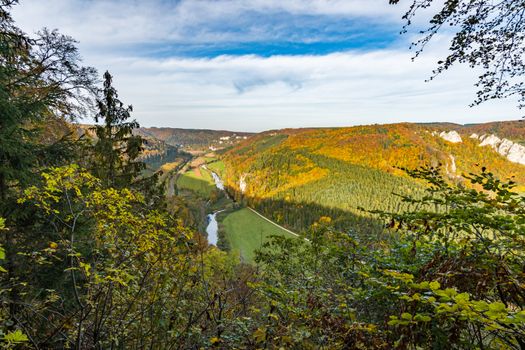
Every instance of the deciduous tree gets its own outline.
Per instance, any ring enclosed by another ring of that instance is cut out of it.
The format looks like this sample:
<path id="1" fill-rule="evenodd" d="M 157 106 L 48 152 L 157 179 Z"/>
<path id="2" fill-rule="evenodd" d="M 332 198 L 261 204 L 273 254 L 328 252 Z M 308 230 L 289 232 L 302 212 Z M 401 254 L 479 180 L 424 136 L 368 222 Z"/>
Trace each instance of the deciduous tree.
<path id="1" fill-rule="evenodd" d="M 433 77 L 444 72 L 454 65 L 459 64 L 465 64 L 473 68 L 478 67 L 483 70 L 476 85 L 478 89 L 477 97 L 473 104 L 478 104 L 488 100 L 517 96 L 520 108 L 525 107 L 525 86 L 523 80 L 525 76 L 525 0 L 503 0 L 499 1 L 483 0 L 448 0 L 443 2 L 432 0 L 414 0 L 404 16 L 406 23 L 405 29 L 412 24 L 414 17 L 425 9 L 437 7 L 437 11 L 430 20 L 428 28 L 420 32 L 423 36 L 412 44 L 417 50 L 416 56 L 420 54 L 428 43 L 438 34 L 452 35 L 448 56 L 438 62 L 438 66 L 434 71 Z M 397 4 L 400 0 L 389 0 L 390 4 Z"/>
<path id="2" fill-rule="evenodd" d="M 140 173 L 145 167 L 144 163 L 136 160 L 142 150 L 143 140 L 140 136 L 132 134 L 133 130 L 139 127 L 138 121 L 131 119 L 132 106 L 125 107 L 118 97 L 118 93 L 112 84 L 112 77 L 110 73 L 106 71 L 104 75 L 104 84 L 102 96 L 97 102 L 99 112 L 95 117 L 96 122 L 102 121 L 103 124 L 93 126 L 97 139 L 94 148 L 94 152 L 95 158 L 93 162 L 95 175 L 104 181 L 107 186 L 125 186 L 130 184 Z"/>

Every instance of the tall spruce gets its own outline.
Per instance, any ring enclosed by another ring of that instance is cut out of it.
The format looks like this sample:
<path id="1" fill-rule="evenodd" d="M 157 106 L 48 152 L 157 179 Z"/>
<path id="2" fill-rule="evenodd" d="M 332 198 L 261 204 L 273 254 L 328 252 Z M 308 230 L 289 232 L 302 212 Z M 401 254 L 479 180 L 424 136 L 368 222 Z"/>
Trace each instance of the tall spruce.
<path id="1" fill-rule="evenodd" d="M 97 137 L 97 141 L 94 147 L 94 151 L 95 159 L 93 163 L 95 175 L 102 180 L 107 187 L 122 187 L 130 185 L 138 176 L 145 167 L 144 163 L 136 160 L 143 148 L 143 139 L 139 136 L 133 135 L 132 131 L 140 126 L 136 120 L 131 120 L 132 105 L 125 107 L 123 103 L 119 100 L 117 91 L 112 85 L 112 77 L 110 73 L 106 71 L 104 75 L 104 81 L 103 94 L 102 98 L 97 101 L 98 109 L 98 113 L 95 118 L 96 123 L 103 122 L 93 127 Z"/>

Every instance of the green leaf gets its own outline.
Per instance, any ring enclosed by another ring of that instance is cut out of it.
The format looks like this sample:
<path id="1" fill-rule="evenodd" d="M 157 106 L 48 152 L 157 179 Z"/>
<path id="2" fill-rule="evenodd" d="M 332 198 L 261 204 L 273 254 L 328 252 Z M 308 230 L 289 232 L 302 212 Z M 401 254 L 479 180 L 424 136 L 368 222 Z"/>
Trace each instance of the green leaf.
<path id="1" fill-rule="evenodd" d="M 28 339 L 26 335 L 21 332 L 23 331 L 17 330 L 13 332 L 10 332 L 4 336 L 4 340 L 8 342 L 9 343 L 19 343 L 28 341 Z"/>
<path id="2" fill-rule="evenodd" d="M 441 286 L 439 282 L 437 281 L 433 281 L 429 283 L 429 285 L 430 289 L 434 291 L 439 289 Z"/>
<path id="3" fill-rule="evenodd" d="M 516 321 L 517 319 L 520 322 L 525 323 L 525 311 L 521 311 L 515 314 Z"/>
<path id="4" fill-rule="evenodd" d="M 490 311 L 499 312 L 506 312 L 506 309 L 505 304 L 504 304 L 501 302 L 496 302 L 489 304 L 489 309 Z"/>
<path id="5" fill-rule="evenodd" d="M 433 319 L 430 316 L 421 314 L 417 314 L 414 316 L 414 320 L 417 321 L 425 322 L 429 322 Z"/>
<path id="6" fill-rule="evenodd" d="M 407 312 L 401 314 L 401 318 L 404 320 L 412 320 L 412 315 L 409 313 L 405 313 Z"/>

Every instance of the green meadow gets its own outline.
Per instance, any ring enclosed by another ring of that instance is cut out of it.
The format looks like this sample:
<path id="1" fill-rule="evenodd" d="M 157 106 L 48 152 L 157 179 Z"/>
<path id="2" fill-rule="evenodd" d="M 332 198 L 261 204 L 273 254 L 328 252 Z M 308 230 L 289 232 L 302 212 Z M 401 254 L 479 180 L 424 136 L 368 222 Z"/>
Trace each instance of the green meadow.
<path id="1" fill-rule="evenodd" d="M 215 189 L 215 185 L 212 177 L 210 172 L 202 168 L 194 168 L 180 175 L 177 180 L 177 187 L 181 189 L 187 189 L 193 191 L 203 198 L 209 198 Z"/>
<path id="2" fill-rule="evenodd" d="M 221 219 L 221 228 L 224 232 L 232 250 L 240 253 L 243 260 L 247 262 L 253 262 L 255 250 L 259 249 L 264 242 L 268 241 L 269 237 L 273 235 L 280 235 L 292 238 L 296 238 L 295 236 L 266 220 L 247 208 L 244 208 L 231 213 Z"/>

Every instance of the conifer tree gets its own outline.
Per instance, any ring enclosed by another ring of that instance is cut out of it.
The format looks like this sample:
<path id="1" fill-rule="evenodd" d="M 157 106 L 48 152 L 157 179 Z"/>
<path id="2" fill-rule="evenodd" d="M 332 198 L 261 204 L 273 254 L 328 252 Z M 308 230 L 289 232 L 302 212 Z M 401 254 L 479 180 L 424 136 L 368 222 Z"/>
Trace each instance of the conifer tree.
<path id="1" fill-rule="evenodd" d="M 131 117 L 132 105 L 125 107 L 123 103 L 119 100 L 117 91 L 112 85 L 112 77 L 110 73 L 106 71 L 104 75 L 104 85 L 102 98 L 97 101 L 98 109 L 98 113 L 95 118 L 95 122 L 103 122 L 99 125 L 95 125 L 94 130 L 97 137 L 97 141 L 94 147 L 95 161 L 93 162 L 95 175 L 103 181 L 107 187 L 122 187 L 131 184 L 145 167 L 144 163 L 136 160 L 142 151 L 143 141 L 141 137 L 132 134 L 133 130 L 139 127 L 137 120 L 129 120 Z"/>

